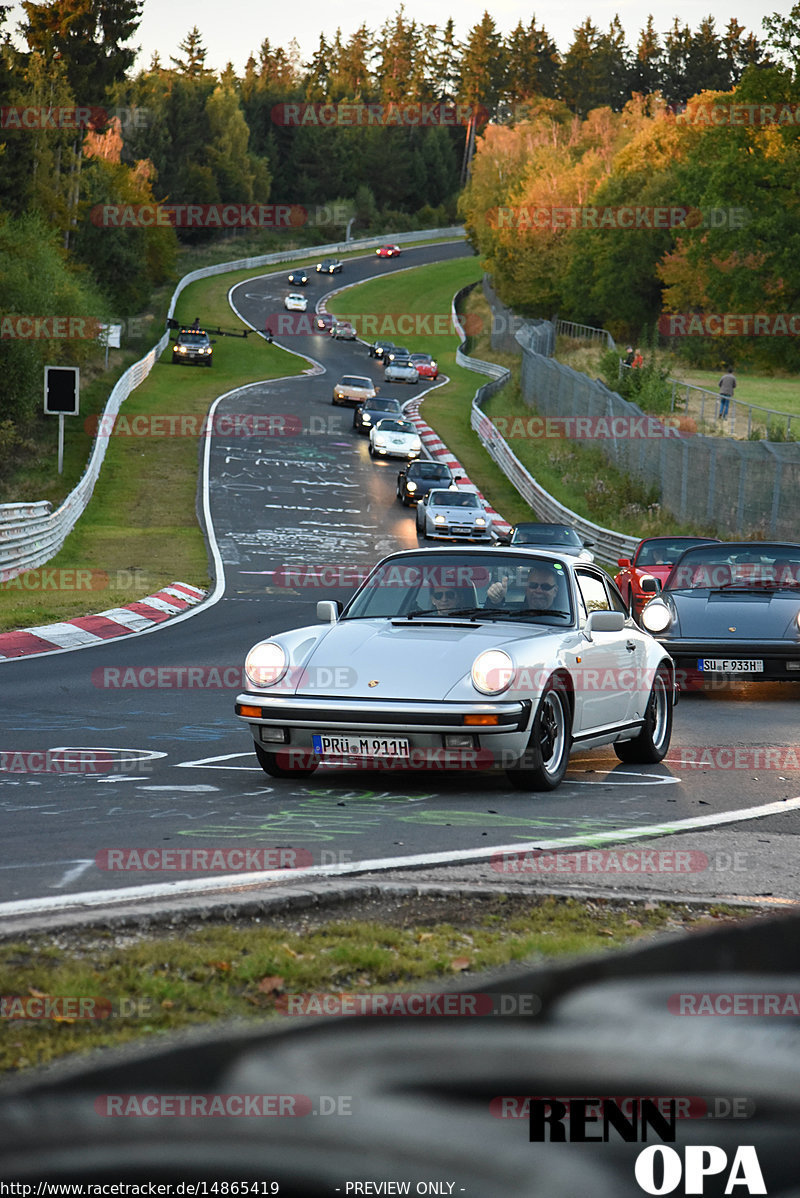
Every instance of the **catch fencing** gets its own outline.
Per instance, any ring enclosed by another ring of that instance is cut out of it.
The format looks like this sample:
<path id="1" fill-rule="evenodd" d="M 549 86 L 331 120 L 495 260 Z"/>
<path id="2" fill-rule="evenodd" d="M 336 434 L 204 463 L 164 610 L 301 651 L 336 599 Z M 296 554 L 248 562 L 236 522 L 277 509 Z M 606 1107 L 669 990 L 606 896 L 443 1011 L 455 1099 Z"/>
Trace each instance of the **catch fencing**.
<path id="1" fill-rule="evenodd" d="M 792 541 L 797 539 L 797 512 L 800 508 L 800 445 L 790 442 L 742 441 L 691 433 L 665 424 L 662 435 L 620 437 L 579 442 L 600 449 L 614 466 L 659 493 L 659 502 L 681 522 L 701 527 L 714 526 L 720 534 L 732 537 L 774 538 Z M 620 419 L 633 429 L 645 418 L 638 406 L 627 401 L 606 386 L 536 351 L 542 334 L 526 328 L 516 335 L 522 348 L 521 392 L 526 403 L 544 417 L 579 417 L 611 421 Z"/>
<path id="2" fill-rule="evenodd" d="M 49 502 L 0 505 L 0 577 L 7 579 L 42 565 L 54 557 L 82 515 L 93 493 L 113 430 L 113 424 L 123 402 L 146 377 L 169 343 L 169 332 L 165 331 L 155 346 L 143 358 L 126 370 L 113 387 L 100 420 L 88 462 L 80 481 L 59 507 L 53 512 Z M 464 227 L 455 227 L 380 236 L 246 258 L 198 269 L 184 276 L 177 285 L 169 305 L 168 318 L 173 317 L 177 301 L 183 290 L 194 281 L 237 270 L 252 269 L 361 249 L 377 248 L 389 239 L 399 244 L 464 235 Z"/>

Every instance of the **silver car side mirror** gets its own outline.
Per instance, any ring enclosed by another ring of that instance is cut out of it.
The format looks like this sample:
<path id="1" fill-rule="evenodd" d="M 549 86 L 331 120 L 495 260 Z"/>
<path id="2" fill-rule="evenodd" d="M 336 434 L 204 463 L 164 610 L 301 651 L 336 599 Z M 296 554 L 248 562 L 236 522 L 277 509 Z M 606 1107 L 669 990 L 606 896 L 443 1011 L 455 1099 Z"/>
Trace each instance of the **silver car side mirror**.
<path id="1" fill-rule="evenodd" d="M 318 601 L 316 611 L 318 620 L 323 623 L 336 623 L 341 610 L 341 605 L 335 601 L 325 600 Z"/>
<path id="2" fill-rule="evenodd" d="M 625 622 L 625 615 L 621 612 L 606 610 L 599 610 L 590 613 L 583 629 L 583 634 L 587 640 L 591 640 L 594 632 L 621 632 Z"/>

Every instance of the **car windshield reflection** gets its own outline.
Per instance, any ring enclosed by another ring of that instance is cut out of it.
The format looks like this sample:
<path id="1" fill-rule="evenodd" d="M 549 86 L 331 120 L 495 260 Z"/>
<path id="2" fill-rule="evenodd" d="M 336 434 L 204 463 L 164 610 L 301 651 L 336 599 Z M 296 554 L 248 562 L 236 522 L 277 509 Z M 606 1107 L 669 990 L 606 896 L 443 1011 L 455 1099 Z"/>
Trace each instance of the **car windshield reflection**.
<path id="1" fill-rule="evenodd" d="M 636 566 L 673 565 L 685 551 L 694 546 L 707 544 L 707 540 L 701 539 L 679 538 L 672 540 L 659 538 L 648 542 L 642 542 L 636 560 Z"/>
<path id="2" fill-rule="evenodd" d="M 472 492 L 454 491 L 449 491 L 445 492 L 431 492 L 430 506 L 457 507 L 481 507 L 480 503 L 476 494 Z"/>
<path id="3" fill-rule="evenodd" d="M 342 620 L 375 618 L 416 620 L 421 617 L 480 621 L 495 620 L 528 622 L 566 627 L 574 623 L 574 610 L 565 566 L 560 562 L 541 556 L 493 552 L 489 555 L 466 552 L 462 554 L 434 553 L 388 559 L 377 568 L 343 613 Z"/>
<path id="4" fill-rule="evenodd" d="M 800 546 L 789 544 L 754 544 L 743 545 L 717 544 L 712 546 L 687 550 L 673 568 L 663 588 L 667 591 L 690 590 L 749 590 L 756 591 L 789 589 L 800 590 Z"/>

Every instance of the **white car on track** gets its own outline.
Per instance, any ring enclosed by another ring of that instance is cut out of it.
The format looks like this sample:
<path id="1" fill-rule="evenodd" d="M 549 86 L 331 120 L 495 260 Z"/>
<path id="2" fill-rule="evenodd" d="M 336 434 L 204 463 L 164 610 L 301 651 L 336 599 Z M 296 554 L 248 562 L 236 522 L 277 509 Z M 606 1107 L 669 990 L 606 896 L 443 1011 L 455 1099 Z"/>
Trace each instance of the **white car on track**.
<path id="1" fill-rule="evenodd" d="M 419 456 L 422 448 L 420 436 L 412 421 L 402 418 L 386 418 L 378 421 L 369 431 L 369 452 L 372 457 L 402 457 L 410 460 Z"/>
<path id="2" fill-rule="evenodd" d="M 298 311 L 303 312 L 307 311 L 308 305 L 308 301 L 306 297 L 298 293 L 290 293 L 284 299 L 284 308 L 289 311 Z"/>

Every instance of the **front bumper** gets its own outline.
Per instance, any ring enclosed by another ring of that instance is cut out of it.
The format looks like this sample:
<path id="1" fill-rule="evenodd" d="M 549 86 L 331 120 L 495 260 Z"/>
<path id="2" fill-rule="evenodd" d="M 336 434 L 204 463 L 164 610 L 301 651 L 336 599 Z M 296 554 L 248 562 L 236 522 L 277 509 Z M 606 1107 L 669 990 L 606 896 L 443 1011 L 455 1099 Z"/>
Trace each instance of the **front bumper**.
<path id="1" fill-rule="evenodd" d="M 466 703 L 311 697 L 244 692 L 237 697 L 235 710 L 238 717 L 247 722 L 255 741 L 270 751 L 293 749 L 312 751 L 314 735 L 342 734 L 408 738 L 411 753 L 437 760 L 453 749 L 448 744 L 447 737 L 470 738 L 461 748 L 467 756 L 466 763 L 475 766 L 475 753 L 481 754 L 483 765 L 510 763 L 519 759 L 527 747 L 533 704 L 530 700 Z M 466 718 L 496 720 L 494 724 L 467 724 Z M 458 768 L 458 760 L 452 760 L 453 768 Z M 278 732 L 283 739 L 275 739 Z"/>
<path id="2" fill-rule="evenodd" d="M 455 525 L 441 526 L 434 526 L 428 525 L 426 532 L 428 537 L 434 539 L 460 540 L 491 541 L 492 537 L 491 531 L 488 527 L 482 530 L 476 529 L 471 527 Z"/>
<path id="3" fill-rule="evenodd" d="M 800 681 L 800 643 L 784 642 L 734 642 L 721 640 L 697 642 L 686 640 L 656 637 L 673 659 L 679 675 L 686 674 L 700 678 L 728 678 L 740 681 Z M 763 662 L 763 671 L 756 672 L 747 670 L 701 671 L 697 665 L 702 659 L 751 660 Z"/>
<path id="4" fill-rule="evenodd" d="M 407 460 L 413 460 L 419 457 L 421 452 L 421 448 L 411 448 L 405 449 L 396 446 L 394 447 L 390 446 L 382 447 L 373 442 L 373 450 L 375 454 L 384 457 L 395 457 Z"/>

